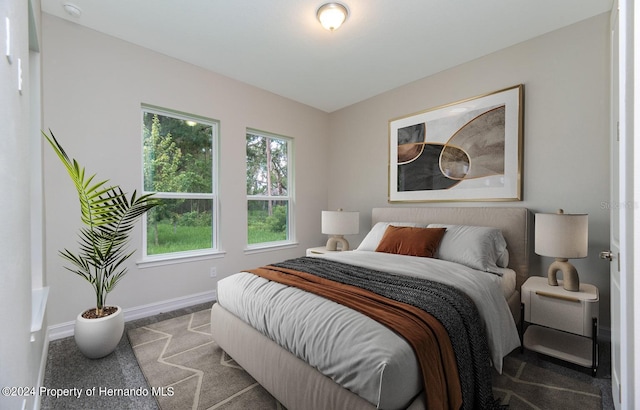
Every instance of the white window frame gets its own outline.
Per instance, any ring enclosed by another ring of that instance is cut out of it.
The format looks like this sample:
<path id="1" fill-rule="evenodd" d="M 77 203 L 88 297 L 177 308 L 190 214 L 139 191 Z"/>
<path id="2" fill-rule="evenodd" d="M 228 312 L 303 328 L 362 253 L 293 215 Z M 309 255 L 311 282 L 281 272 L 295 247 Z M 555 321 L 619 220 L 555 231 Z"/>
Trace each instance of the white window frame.
<path id="1" fill-rule="evenodd" d="M 147 217 L 142 217 L 142 260 L 137 262 L 138 267 L 144 268 L 188 261 L 202 260 L 224 256 L 220 243 L 220 212 L 218 188 L 219 184 L 219 121 L 213 119 L 150 105 L 142 104 L 140 112 L 142 124 L 145 113 L 161 115 L 187 121 L 193 121 L 210 125 L 212 129 L 212 193 L 184 193 L 166 192 L 154 193 L 154 197 L 160 199 L 210 199 L 212 203 L 212 248 L 152 255 L 147 255 Z M 144 158 L 142 158 L 141 167 L 141 193 L 145 194 L 150 192 L 144 190 Z M 144 143 L 142 136 L 142 125 L 140 143 L 142 147 Z"/>
<path id="2" fill-rule="evenodd" d="M 288 239 L 279 241 L 264 242 L 253 244 L 248 244 L 248 235 L 247 238 L 247 244 L 245 250 L 245 254 L 249 254 L 294 247 L 298 244 L 295 235 L 295 199 L 294 190 L 295 185 L 294 170 L 294 140 L 293 138 L 264 131 L 253 128 L 247 128 L 245 134 L 245 150 L 246 148 L 246 134 L 252 134 L 261 136 L 272 139 L 276 139 L 286 141 L 287 147 L 287 195 L 283 196 L 253 195 L 246 195 L 245 213 L 247 211 L 247 223 L 245 227 L 248 234 L 248 204 L 250 200 L 258 200 L 287 201 L 289 206 L 287 214 L 287 235 Z"/>

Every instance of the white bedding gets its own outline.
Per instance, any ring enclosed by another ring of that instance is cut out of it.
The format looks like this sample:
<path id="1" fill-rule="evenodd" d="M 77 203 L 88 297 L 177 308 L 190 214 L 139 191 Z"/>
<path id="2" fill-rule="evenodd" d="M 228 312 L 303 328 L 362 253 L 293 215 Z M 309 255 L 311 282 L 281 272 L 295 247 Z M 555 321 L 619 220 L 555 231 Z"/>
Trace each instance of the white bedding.
<path id="1" fill-rule="evenodd" d="M 380 408 L 391 409 L 406 406 L 422 389 L 420 373 L 413 350 L 406 341 L 392 331 L 360 313 L 315 295 L 279 284 L 248 273 L 237 273 L 218 282 L 218 303 L 223 307 L 332 379 Z M 466 292 L 476 303 L 488 332 L 488 341 L 495 368 L 501 373 L 503 357 L 520 345 L 518 333 L 506 302 L 501 277 L 491 273 L 479 271 L 454 263 L 436 259 L 405 256 L 376 252 L 355 251 L 318 255 L 325 258 L 384 271 L 436 280 L 456 287 Z M 291 311 L 295 305 L 295 316 Z"/>
<path id="2" fill-rule="evenodd" d="M 507 268 L 499 268 L 497 269 L 502 276 L 499 281 L 505 300 L 508 300 L 511 295 L 516 291 L 516 276 L 517 278 L 516 272 L 511 269 Z"/>

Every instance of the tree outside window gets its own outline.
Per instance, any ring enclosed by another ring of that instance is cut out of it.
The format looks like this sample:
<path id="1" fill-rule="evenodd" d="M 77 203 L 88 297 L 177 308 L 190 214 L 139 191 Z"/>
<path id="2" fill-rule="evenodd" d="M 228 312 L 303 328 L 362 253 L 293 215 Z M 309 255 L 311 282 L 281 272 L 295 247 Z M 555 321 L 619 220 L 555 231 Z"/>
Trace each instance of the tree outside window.
<path id="1" fill-rule="evenodd" d="M 162 205 L 147 213 L 146 224 L 146 239 L 145 256 L 155 256 L 187 252 L 202 253 L 216 248 L 216 216 L 215 175 L 214 171 L 215 159 L 215 142 L 217 138 L 217 122 L 186 116 L 143 106 L 143 186 L 145 192 L 156 192 L 156 198 L 161 199 Z"/>
<path id="2" fill-rule="evenodd" d="M 281 242 L 288 242 L 292 240 L 290 219 L 292 202 L 290 180 L 291 182 L 290 157 L 292 140 L 287 138 L 249 129 L 246 134 L 247 198 L 248 222 L 248 245 L 252 247 Z"/>

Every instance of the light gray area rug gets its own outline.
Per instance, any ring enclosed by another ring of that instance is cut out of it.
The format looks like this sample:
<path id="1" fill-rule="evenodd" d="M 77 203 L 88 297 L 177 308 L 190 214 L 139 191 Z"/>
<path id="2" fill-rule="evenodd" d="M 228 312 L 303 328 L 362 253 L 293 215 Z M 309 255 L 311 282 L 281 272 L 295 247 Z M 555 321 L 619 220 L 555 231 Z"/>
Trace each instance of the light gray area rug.
<path id="1" fill-rule="evenodd" d="M 182 409 L 285 409 L 214 343 L 210 331 L 210 309 L 208 309 L 130 330 L 128 336 L 135 355 L 151 389 L 163 394 L 155 395 L 161 410 Z M 503 374 L 499 376 L 495 371 L 493 376 L 494 396 L 512 410 L 529 409 L 598 410 L 603 408 L 600 389 L 590 384 L 512 357 L 506 357 Z"/>
<path id="2" fill-rule="evenodd" d="M 161 409 L 165 410 L 178 409 L 282 409 L 279 403 L 225 353 L 211 338 L 210 325 L 210 309 L 197 312 L 130 330 L 128 336 L 135 355 L 151 390 L 156 392 L 155 396 Z"/>

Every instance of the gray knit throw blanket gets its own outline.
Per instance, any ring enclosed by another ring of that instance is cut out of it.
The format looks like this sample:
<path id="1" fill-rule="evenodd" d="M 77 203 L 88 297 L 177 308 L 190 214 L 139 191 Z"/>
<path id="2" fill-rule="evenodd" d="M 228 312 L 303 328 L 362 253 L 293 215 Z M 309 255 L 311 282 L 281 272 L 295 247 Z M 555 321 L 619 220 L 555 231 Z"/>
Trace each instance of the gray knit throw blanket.
<path id="1" fill-rule="evenodd" d="M 271 265 L 313 274 L 319 277 L 345 284 L 359 287 L 396 301 L 415 306 L 427 312 L 440 321 L 449 334 L 456 359 L 461 383 L 463 402 L 463 409 L 488 409 L 501 408 L 493 398 L 491 380 L 491 363 L 485 329 L 481 325 L 480 316 L 474 303 L 465 293 L 448 285 L 433 281 L 383 272 L 320 258 L 302 257 Z"/>

